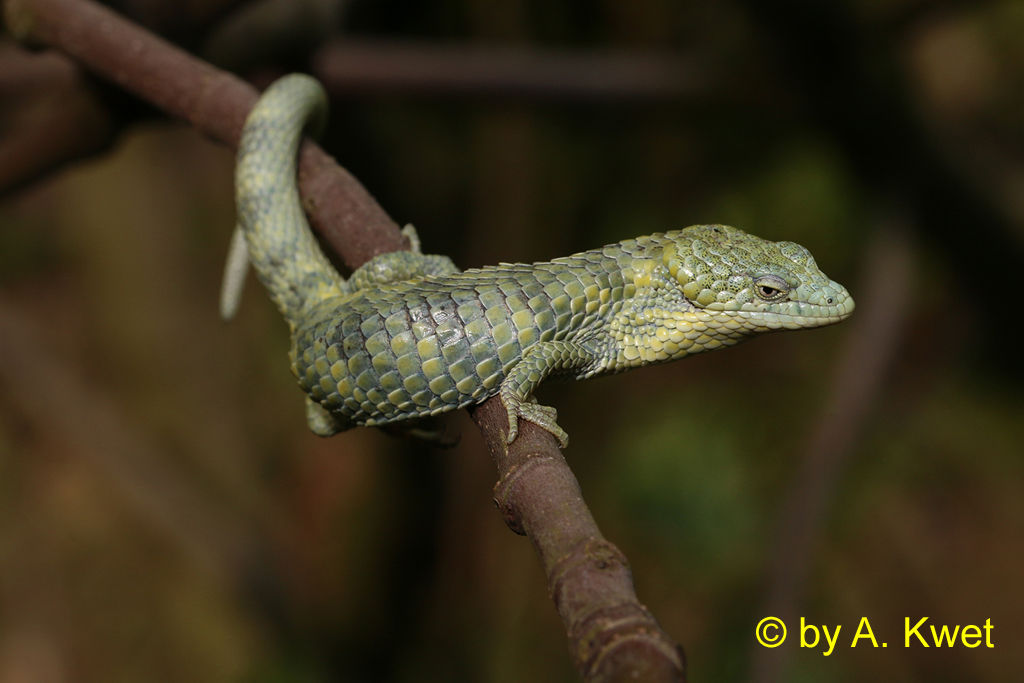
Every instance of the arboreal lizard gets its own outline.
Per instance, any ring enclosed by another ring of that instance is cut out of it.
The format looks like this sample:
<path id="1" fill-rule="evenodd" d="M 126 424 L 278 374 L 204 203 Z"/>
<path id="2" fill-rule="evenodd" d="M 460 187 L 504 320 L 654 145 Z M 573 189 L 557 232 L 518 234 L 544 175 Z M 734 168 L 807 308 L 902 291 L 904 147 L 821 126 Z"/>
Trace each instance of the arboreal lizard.
<path id="1" fill-rule="evenodd" d="M 421 254 L 414 229 L 406 227 L 414 251 L 383 254 L 362 265 L 346 282 L 323 255 L 306 222 L 295 181 L 297 148 L 304 127 L 316 128 L 326 116 L 326 97 L 319 83 L 307 76 L 291 75 L 278 80 L 265 92 L 246 120 L 238 156 L 235 189 L 241 235 L 226 281 L 238 283 L 245 252 L 292 330 L 291 367 L 307 397 L 307 420 L 313 432 L 325 436 L 356 426 L 382 426 L 459 409 L 499 394 L 509 416 L 509 444 L 517 437 L 519 418 L 534 422 L 556 436 L 564 448 L 569 438 L 556 423 L 556 410 L 536 403 L 531 394 L 548 378 L 586 379 L 729 346 L 766 331 L 818 327 L 845 320 L 855 308 L 847 289 L 822 274 L 808 250 L 792 242 L 770 242 L 725 225 L 703 225 L 632 239 L 548 262 L 500 265 L 460 272 L 448 257 Z M 225 294 L 221 310 L 233 311 L 241 292 L 237 287 Z"/>

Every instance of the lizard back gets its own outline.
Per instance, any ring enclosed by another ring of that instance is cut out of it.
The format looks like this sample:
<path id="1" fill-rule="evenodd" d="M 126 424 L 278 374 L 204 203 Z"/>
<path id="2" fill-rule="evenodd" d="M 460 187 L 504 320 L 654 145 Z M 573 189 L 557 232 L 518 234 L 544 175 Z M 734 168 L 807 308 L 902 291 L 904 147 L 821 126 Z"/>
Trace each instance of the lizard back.
<path id="1" fill-rule="evenodd" d="M 621 307 L 626 286 L 618 258 L 631 259 L 620 244 L 550 262 L 534 264 L 507 264 L 386 285 L 324 303 L 309 312 L 310 323 L 297 328 L 293 350 L 293 368 L 304 391 L 330 411 L 343 416 L 350 425 L 370 425 L 432 415 L 470 405 L 497 393 L 509 370 L 537 343 L 569 339 L 586 343 L 585 333 Z"/>

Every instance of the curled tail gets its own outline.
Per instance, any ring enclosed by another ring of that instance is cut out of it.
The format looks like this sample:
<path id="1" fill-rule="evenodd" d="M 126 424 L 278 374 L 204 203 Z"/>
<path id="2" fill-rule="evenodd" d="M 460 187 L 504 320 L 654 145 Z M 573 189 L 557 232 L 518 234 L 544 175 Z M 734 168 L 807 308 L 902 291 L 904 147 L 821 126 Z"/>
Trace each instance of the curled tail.
<path id="1" fill-rule="evenodd" d="M 293 328 L 309 305 L 347 292 L 346 283 L 322 252 L 309 227 L 299 196 L 296 179 L 297 153 L 303 130 L 307 128 L 314 134 L 319 133 L 326 120 L 326 96 L 320 84 L 308 75 L 292 74 L 279 79 L 266 90 L 248 116 L 241 136 L 236 169 L 236 199 L 239 229 L 243 232 L 248 249 L 248 257 L 276 305 Z"/>

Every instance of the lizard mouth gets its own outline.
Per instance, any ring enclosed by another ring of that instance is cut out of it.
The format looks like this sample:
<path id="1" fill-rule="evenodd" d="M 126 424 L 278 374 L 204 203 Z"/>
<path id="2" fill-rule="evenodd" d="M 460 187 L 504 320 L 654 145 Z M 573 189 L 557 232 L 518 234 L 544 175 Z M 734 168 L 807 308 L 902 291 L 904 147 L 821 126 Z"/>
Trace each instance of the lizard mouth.
<path id="1" fill-rule="evenodd" d="M 855 301 L 847 294 L 842 300 L 830 305 L 796 301 L 788 301 L 775 304 L 764 304 L 748 309 L 742 308 L 732 314 L 761 327 L 772 329 L 802 329 L 830 325 L 843 321 L 851 315 L 855 308 Z"/>

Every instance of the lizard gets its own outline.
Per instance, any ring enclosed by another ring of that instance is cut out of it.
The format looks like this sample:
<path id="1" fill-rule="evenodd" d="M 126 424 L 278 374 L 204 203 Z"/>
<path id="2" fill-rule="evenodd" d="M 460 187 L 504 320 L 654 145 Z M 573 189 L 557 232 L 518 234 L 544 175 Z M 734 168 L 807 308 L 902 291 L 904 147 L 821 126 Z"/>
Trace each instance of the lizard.
<path id="1" fill-rule="evenodd" d="M 294 73 L 277 80 L 262 95 L 244 124 L 236 166 L 237 231 L 222 294 L 222 312 L 229 317 L 237 306 L 246 265 L 250 261 L 291 330 L 290 367 L 306 397 L 306 418 L 311 431 L 325 437 L 356 426 L 389 426 L 470 406 L 497 394 L 508 412 L 508 444 L 517 439 L 519 420 L 531 421 L 554 435 L 563 448 L 569 443 L 554 408 L 537 403 L 532 394 L 547 379 L 585 379 L 669 361 L 724 347 L 772 330 L 815 328 L 844 321 L 855 309 L 848 290 L 822 273 L 808 249 L 789 241 L 771 242 L 726 225 L 700 225 L 632 239 L 545 262 L 499 265 L 460 271 L 448 257 L 422 254 L 414 227 L 403 228 L 413 250 L 377 255 L 344 280 L 320 249 L 305 218 L 296 183 L 297 148 L 304 130 L 314 133 L 326 122 L 326 94 L 314 78 Z"/>

